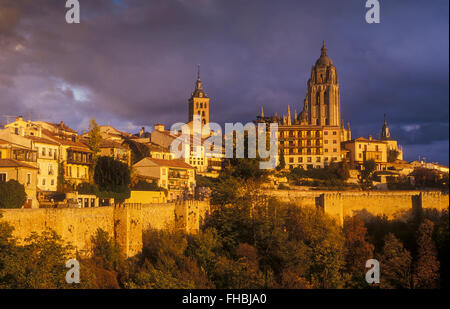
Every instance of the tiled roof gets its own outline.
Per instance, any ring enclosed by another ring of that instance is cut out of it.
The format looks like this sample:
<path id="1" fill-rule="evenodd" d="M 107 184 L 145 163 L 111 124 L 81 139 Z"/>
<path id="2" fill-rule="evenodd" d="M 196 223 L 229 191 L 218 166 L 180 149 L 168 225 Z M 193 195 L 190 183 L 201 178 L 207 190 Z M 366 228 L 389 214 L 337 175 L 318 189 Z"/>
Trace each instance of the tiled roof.
<path id="1" fill-rule="evenodd" d="M 59 145 L 60 144 L 56 142 L 49 139 L 44 138 L 35 136 L 27 136 L 25 137 L 35 142 L 45 144 L 55 145 Z"/>
<path id="2" fill-rule="evenodd" d="M 47 122 L 47 124 L 51 125 L 56 128 L 65 130 L 65 131 L 73 133 L 78 133 L 78 132 L 72 129 L 62 122 L 58 124 L 54 123 Z"/>
<path id="3" fill-rule="evenodd" d="M 26 163 L 21 162 L 13 159 L 0 159 L 0 167 L 20 167 L 33 169 L 37 169 L 37 167 L 35 167 Z"/>
<path id="4" fill-rule="evenodd" d="M 117 142 L 110 140 L 102 140 L 100 144 L 100 148 L 112 148 L 127 149 L 127 147 L 118 142 Z"/>
<path id="5" fill-rule="evenodd" d="M 181 160 L 169 160 L 150 158 L 144 158 L 144 159 L 137 163 L 135 164 L 137 164 L 145 160 L 155 164 L 159 166 L 171 167 L 184 168 L 190 169 L 194 169 L 194 167 Z"/>
<path id="6" fill-rule="evenodd" d="M 51 132 L 47 130 L 43 129 L 42 132 L 44 134 L 48 137 L 57 142 L 63 145 L 68 146 L 80 148 L 84 149 L 84 151 L 89 150 L 90 152 L 88 145 L 85 144 L 81 142 L 75 142 L 71 140 L 61 139 Z"/>

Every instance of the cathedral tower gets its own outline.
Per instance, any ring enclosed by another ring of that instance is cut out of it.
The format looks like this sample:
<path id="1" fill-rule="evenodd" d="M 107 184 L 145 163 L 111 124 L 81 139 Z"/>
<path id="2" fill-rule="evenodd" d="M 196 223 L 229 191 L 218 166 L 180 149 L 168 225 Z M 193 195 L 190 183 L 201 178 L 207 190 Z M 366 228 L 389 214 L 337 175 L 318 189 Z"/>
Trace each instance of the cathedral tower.
<path id="1" fill-rule="evenodd" d="M 207 95 L 203 89 L 202 82 L 200 78 L 200 66 L 198 66 L 198 72 L 194 92 L 193 91 L 191 97 L 189 100 L 189 122 L 192 122 L 194 119 L 194 115 L 199 115 L 200 117 L 202 126 L 209 123 L 209 108 L 210 100 Z"/>
<path id="2" fill-rule="evenodd" d="M 312 68 L 311 72 L 311 76 L 307 84 L 307 93 L 304 102 L 304 107 L 302 112 L 299 116 L 298 120 L 301 124 L 327 126 L 341 126 L 340 111 L 340 99 L 338 79 L 336 69 L 332 61 L 327 55 L 327 49 L 324 41 L 321 50 L 321 55 Z"/>

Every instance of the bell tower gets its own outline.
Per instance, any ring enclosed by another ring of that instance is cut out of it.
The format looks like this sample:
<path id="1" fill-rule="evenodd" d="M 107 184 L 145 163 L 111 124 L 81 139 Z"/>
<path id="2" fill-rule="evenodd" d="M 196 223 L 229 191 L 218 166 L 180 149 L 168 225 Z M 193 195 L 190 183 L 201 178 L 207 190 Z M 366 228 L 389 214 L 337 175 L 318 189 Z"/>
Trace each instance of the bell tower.
<path id="1" fill-rule="evenodd" d="M 189 100 L 189 122 L 192 122 L 194 119 L 194 115 L 198 115 L 200 118 L 202 126 L 209 123 L 209 114 L 210 100 L 205 92 L 203 88 L 202 82 L 200 78 L 200 65 L 198 65 L 197 79 L 195 84 L 195 88 Z"/>
<path id="2" fill-rule="evenodd" d="M 327 55 L 327 49 L 324 41 L 321 50 L 321 55 L 312 68 L 310 78 L 307 84 L 307 93 L 304 102 L 304 107 L 302 112 L 299 117 L 299 122 L 303 124 L 325 126 L 341 126 L 340 111 L 340 99 L 338 78 L 336 69 L 332 61 Z"/>

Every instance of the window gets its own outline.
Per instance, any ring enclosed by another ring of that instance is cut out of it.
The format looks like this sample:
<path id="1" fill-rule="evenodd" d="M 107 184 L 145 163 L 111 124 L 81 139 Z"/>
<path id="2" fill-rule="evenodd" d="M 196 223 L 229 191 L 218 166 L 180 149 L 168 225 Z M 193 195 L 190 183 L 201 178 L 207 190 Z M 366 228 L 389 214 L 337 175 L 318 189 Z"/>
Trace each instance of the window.
<path id="1" fill-rule="evenodd" d="M 46 152 L 46 148 L 42 148 L 42 156 L 45 156 Z"/>
<path id="2" fill-rule="evenodd" d="M 312 162 L 312 158 L 310 157 L 308 157 L 307 160 L 308 163 Z"/>
<path id="3" fill-rule="evenodd" d="M 379 146 L 376 146 L 376 151 L 379 151 Z"/>
<path id="4" fill-rule="evenodd" d="M 301 157 L 298 158 L 298 163 L 302 163 L 303 162 L 303 158 Z"/>
<path id="5" fill-rule="evenodd" d="M 333 135 L 337 135 L 337 132 L 335 131 L 333 131 Z"/>
<path id="6" fill-rule="evenodd" d="M 333 144 L 337 144 L 337 140 L 333 140 Z"/>
<path id="7" fill-rule="evenodd" d="M 290 157 L 292 158 L 289 158 L 289 163 L 294 163 L 294 158 Z"/>
<path id="8" fill-rule="evenodd" d="M 324 135 L 328 135 L 328 131 L 326 131 L 325 130 Z"/>
<path id="9" fill-rule="evenodd" d="M 44 179 L 46 178 L 42 179 L 42 185 L 45 186 L 46 184 L 46 179 Z"/>
<path id="10" fill-rule="evenodd" d="M 319 162 L 317 163 L 321 162 L 321 158 L 319 157 L 317 157 L 316 160 L 316 162 Z"/>
<path id="11" fill-rule="evenodd" d="M 166 174 L 166 170 L 164 167 L 162 170 L 162 175 L 165 176 Z"/>
<path id="12" fill-rule="evenodd" d="M 31 183 L 31 173 L 27 173 L 27 185 L 30 185 Z"/>
<path id="13" fill-rule="evenodd" d="M 334 147 L 333 152 L 337 152 L 337 149 L 335 148 Z"/>
<path id="14" fill-rule="evenodd" d="M 54 179 L 51 179 L 51 186 L 54 186 L 55 182 Z"/>
<path id="15" fill-rule="evenodd" d="M 327 144 L 328 144 L 328 140 L 325 140 L 324 143 Z"/>
<path id="16" fill-rule="evenodd" d="M 328 149 L 325 149 L 326 154 L 328 151 Z"/>
<path id="17" fill-rule="evenodd" d="M 0 182 L 6 182 L 7 180 L 7 174 L 5 173 L 0 173 Z"/>

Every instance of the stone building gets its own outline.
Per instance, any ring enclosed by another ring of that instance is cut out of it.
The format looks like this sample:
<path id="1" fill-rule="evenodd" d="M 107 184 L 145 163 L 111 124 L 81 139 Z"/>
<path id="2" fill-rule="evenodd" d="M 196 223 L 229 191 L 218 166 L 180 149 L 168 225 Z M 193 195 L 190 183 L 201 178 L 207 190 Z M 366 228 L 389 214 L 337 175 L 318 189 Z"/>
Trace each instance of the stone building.
<path id="1" fill-rule="evenodd" d="M 187 192 L 193 193 L 196 185 L 195 176 L 195 168 L 181 160 L 166 160 L 150 158 L 145 158 L 133 165 L 133 177 L 136 177 L 144 179 L 154 179 L 159 187 L 169 190 L 168 191 L 167 201 L 173 201 L 182 198 L 184 193 Z"/>
<path id="2" fill-rule="evenodd" d="M 37 174 L 38 168 L 33 165 L 27 163 L 12 159 L 0 159 L 0 182 L 4 182 L 8 181 L 12 179 L 17 181 L 24 186 L 25 192 L 27 196 L 27 199 L 25 203 L 24 208 L 38 208 L 39 204 L 37 200 Z"/>
<path id="3" fill-rule="evenodd" d="M 340 143 L 351 139 L 351 132 L 349 122 L 345 129 L 340 114 L 340 97 L 338 76 L 336 68 L 327 54 L 327 49 L 323 43 L 320 56 L 312 68 L 310 77 L 307 83 L 307 91 L 304 101 L 303 109 L 298 115 L 295 109 L 293 116 L 289 105 L 287 111 L 287 115 L 265 117 L 263 109 L 261 109 L 261 115 L 257 117 L 256 123 L 278 123 L 278 140 L 279 158 L 283 155 L 286 164 L 285 169 L 298 168 L 321 168 L 333 162 L 341 161 L 345 156 Z"/>

